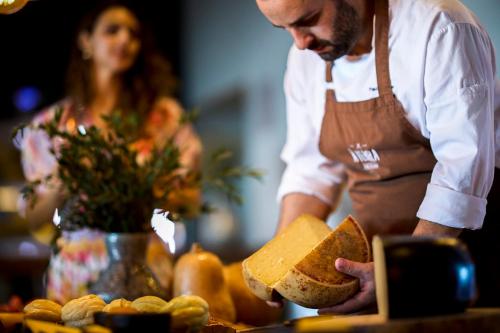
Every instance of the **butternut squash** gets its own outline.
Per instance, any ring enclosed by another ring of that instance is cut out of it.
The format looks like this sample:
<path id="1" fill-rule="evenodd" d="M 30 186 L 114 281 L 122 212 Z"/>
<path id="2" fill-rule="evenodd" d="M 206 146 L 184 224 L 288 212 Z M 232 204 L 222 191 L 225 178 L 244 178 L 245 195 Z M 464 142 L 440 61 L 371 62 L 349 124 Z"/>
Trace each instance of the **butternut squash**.
<path id="1" fill-rule="evenodd" d="M 236 310 L 223 274 L 223 265 L 218 257 L 214 254 L 203 250 L 198 244 L 194 244 L 189 252 L 181 256 L 174 267 L 174 297 L 185 295 L 194 295 L 199 296 L 206 300 L 209 306 L 209 311 L 211 315 L 234 323 L 236 319 Z"/>
<path id="2" fill-rule="evenodd" d="M 232 299 L 236 309 L 237 322 L 248 324 L 255 326 L 263 326 L 273 322 L 279 321 L 283 310 L 268 306 L 266 302 L 254 295 L 245 283 L 242 271 L 242 262 L 236 262 L 224 267 L 224 275 L 230 291 Z"/>

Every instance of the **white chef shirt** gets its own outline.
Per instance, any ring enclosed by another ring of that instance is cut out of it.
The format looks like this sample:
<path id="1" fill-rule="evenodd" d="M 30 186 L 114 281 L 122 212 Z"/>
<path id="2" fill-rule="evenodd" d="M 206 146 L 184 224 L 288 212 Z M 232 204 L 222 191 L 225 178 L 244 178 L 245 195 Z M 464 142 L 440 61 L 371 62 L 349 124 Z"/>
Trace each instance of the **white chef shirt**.
<path id="1" fill-rule="evenodd" d="M 494 166 L 500 166 L 500 80 L 494 76 L 496 70 L 494 49 L 486 32 L 472 13 L 460 1 L 418 0 L 390 0 L 389 62 L 393 91 L 405 109 L 407 119 L 430 143 L 437 162 L 433 170 L 431 179 L 417 217 L 451 227 L 474 229 L 481 228 L 486 210 L 486 198 L 493 180 Z M 290 50 L 284 84 L 287 104 L 287 139 L 280 158 L 287 164 L 278 193 L 278 201 L 290 193 L 303 193 L 315 196 L 327 204 L 333 204 L 337 199 L 338 185 L 345 181 L 344 165 L 326 159 L 319 151 L 319 137 L 325 104 L 325 62 L 314 52 L 307 50 L 302 51 L 293 46 Z M 373 47 L 371 53 L 363 55 L 354 62 L 343 57 L 336 61 L 332 71 L 334 88 L 338 102 L 355 102 L 378 97 L 375 64 L 375 53 Z"/>

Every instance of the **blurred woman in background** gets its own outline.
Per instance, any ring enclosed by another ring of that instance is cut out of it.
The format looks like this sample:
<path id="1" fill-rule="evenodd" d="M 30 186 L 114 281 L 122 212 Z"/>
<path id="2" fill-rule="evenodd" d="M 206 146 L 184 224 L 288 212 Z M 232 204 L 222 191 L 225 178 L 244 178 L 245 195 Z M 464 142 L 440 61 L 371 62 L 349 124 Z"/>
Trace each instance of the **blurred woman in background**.
<path id="1" fill-rule="evenodd" d="M 106 131 L 106 124 L 102 117 L 118 110 L 123 114 L 138 113 L 141 126 L 141 146 L 155 145 L 160 147 L 172 137 L 181 150 L 181 164 L 189 168 L 198 168 L 201 144 L 191 125 L 179 125 L 183 109 L 172 96 L 175 80 L 170 72 L 168 63 L 154 51 L 149 37 L 139 19 L 130 7 L 120 2 L 100 2 L 98 7 L 86 15 L 79 27 L 67 74 L 67 98 L 34 117 L 33 124 L 39 124 L 53 119 L 57 107 L 63 110 L 60 126 L 69 131 L 74 131 L 77 125 L 94 125 Z M 52 256 L 47 278 L 47 297 L 62 303 L 86 293 L 89 284 L 97 279 L 99 272 L 106 267 L 107 259 L 102 233 L 84 229 L 79 231 L 65 232 L 58 241 L 59 252 Z M 53 143 L 43 131 L 25 130 L 19 144 L 21 150 L 23 171 L 27 180 L 32 181 L 57 172 L 57 162 L 50 151 Z M 41 186 L 37 189 L 38 200 L 34 208 L 21 197 L 19 207 L 20 214 L 25 216 L 33 228 L 47 229 L 55 210 L 65 200 L 56 178 L 51 186 Z M 170 287 L 170 261 L 162 259 L 165 254 L 162 247 L 156 239 L 150 246 L 147 259 L 165 289 Z"/>

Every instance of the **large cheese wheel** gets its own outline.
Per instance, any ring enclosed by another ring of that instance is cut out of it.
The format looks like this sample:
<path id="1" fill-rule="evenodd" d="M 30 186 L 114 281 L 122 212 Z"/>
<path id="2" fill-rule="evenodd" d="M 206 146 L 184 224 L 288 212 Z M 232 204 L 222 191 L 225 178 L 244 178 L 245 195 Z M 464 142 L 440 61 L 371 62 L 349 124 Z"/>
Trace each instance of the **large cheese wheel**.
<path id="1" fill-rule="evenodd" d="M 310 215 L 303 215 L 293 222 L 280 234 L 243 262 L 243 273 L 247 284 L 254 294 L 264 300 L 273 300 L 273 293 L 278 293 L 285 298 L 305 307 L 312 308 L 321 308 L 331 306 L 342 302 L 355 294 L 359 287 L 359 281 L 355 278 L 339 272 L 335 269 L 335 260 L 340 257 L 359 262 L 368 262 L 370 258 L 370 252 L 368 242 L 360 226 L 350 215 L 333 231 L 322 221 Z"/>

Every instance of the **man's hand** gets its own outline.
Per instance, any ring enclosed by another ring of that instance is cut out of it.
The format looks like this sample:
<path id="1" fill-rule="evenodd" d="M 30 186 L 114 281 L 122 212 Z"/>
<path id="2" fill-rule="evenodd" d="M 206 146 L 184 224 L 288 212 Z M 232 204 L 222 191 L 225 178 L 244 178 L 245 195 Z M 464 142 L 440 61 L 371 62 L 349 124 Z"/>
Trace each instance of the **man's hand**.
<path id="1" fill-rule="evenodd" d="M 335 261 L 335 266 L 337 270 L 343 273 L 359 278 L 360 286 L 360 291 L 351 298 L 340 304 L 327 308 L 319 309 L 318 314 L 338 313 L 345 314 L 360 311 L 375 305 L 376 301 L 374 273 L 374 266 L 373 262 L 363 263 L 356 262 L 341 258 L 340 258 Z"/>

